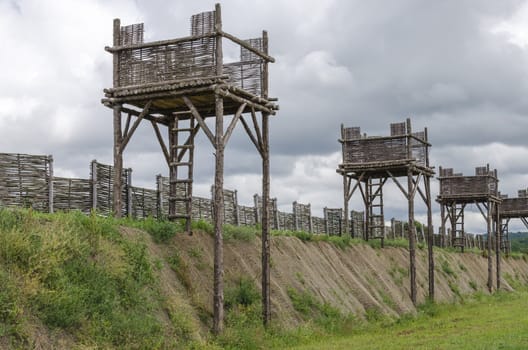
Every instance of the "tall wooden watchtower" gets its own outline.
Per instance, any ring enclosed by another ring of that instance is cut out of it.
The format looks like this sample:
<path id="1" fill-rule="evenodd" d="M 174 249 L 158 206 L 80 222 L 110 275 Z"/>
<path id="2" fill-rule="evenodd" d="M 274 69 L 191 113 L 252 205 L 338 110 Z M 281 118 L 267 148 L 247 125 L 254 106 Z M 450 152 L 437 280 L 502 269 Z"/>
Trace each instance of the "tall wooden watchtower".
<path id="1" fill-rule="evenodd" d="M 123 160 L 122 155 L 134 132 L 142 121 L 150 123 L 159 142 L 169 169 L 170 194 L 169 199 L 169 220 L 184 219 L 189 233 L 192 207 L 194 148 L 194 138 L 200 130 L 206 135 L 214 148 L 215 160 L 214 205 L 215 251 L 214 311 L 215 315 L 214 329 L 217 333 L 222 328 L 223 310 L 223 254 L 222 243 L 224 150 L 236 125 L 240 121 L 262 158 L 263 183 L 262 188 L 263 208 L 269 208 L 269 116 L 275 114 L 278 107 L 268 95 L 268 63 L 275 61 L 268 53 L 268 38 L 266 30 L 262 32 L 262 36 L 254 39 L 242 40 L 224 31 L 222 26 L 221 7 L 217 4 L 214 11 L 201 13 L 191 17 L 190 36 L 160 41 L 144 42 L 144 24 L 121 26 L 119 19 L 114 20 L 113 37 L 113 47 L 105 47 L 107 51 L 113 54 L 113 87 L 104 90 L 105 96 L 101 103 L 113 109 L 114 122 L 114 214 L 120 216 Z M 269 319 L 269 229 L 268 210 L 264 210 L 262 215 L 263 275 L 263 314 L 265 322 Z M 223 44 L 226 39 L 239 47 L 239 62 L 224 63 Z M 215 127 L 212 131 L 205 122 L 207 118 L 215 118 Z M 168 146 L 162 134 L 161 128 L 167 128 Z M 232 116 L 225 129 L 225 116 Z"/>
<path id="2" fill-rule="evenodd" d="M 499 234 L 498 225 L 499 206 L 501 201 L 498 189 L 498 183 L 497 170 L 490 170 L 489 163 L 488 165 L 476 168 L 474 176 L 465 176 L 461 173 L 454 173 L 452 168 L 439 168 L 439 181 L 440 189 L 437 201 L 441 206 L 441 234 L 445 235 L 447 221 L 449 220 L 451 228 L 451 246 L 458 247 L 464 252 L 465 241 L 464 216 L 466 207 L 470 204 L 475 204 L 482 215 L 487 224 L 488 275 L 488 288 L 491 292 L 493 286 L 492 277 L 492 236 L 494 232 Z M 500 286 L 500 251 L 496 249 L 497 259 L 497 282 Z M 500 238 L 496 241 L 500 242 Z"/>
<path id="3" fill-rule="evenodd" d="M 412 132 L 410 118 L 406 122 L 390 124 L 391 136 L 372 136 L 362 135 L 359 127 L 341 127 L 341 137 L 339 141 L 342 145 L 343 163 L 338 166 L 337 172 L 343 176 L 345 217 L 344 224 L 346 233 L 349 229 L 349 202 L 355 192 L 359 189 L 365 208 L 365 239 L 382 239 L 382 245 L 385 234 L 383 188 L 388 179 L 392 179 L 408 201 L 408 213 L 411 298 L 416 305 L 416 276 L 415 259 L 416 231 L 414 223 L 414 197 L 418 193 L 427 207 L 428 223 L 429 283 L 429 297 L 434 300 L 434 262 L 432 246 L 433 240 L 430 181 L 435 172 L 429 164 L 429 147 L 432 145 L 428 142 L 427 129 L 419 132 Z M 397 178 L 407 178 L 407 186 L 402 185 Z"/>

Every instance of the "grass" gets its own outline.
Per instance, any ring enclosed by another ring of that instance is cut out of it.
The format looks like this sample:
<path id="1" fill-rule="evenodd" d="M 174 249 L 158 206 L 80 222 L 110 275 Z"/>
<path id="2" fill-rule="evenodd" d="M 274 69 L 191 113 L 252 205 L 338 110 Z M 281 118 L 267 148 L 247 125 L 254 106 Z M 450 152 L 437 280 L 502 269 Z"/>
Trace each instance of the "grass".
<path id="1" fill-rule="evenodd" d="M 420 307 L 418 316 L 403 317 L 389 325 L 385 323 L 372 323 L 369 327 L 357 328 L 350 333 L 311 341 L 305 345 L 300 345 L 288 348 L 298 350 L 321 349 L 434 349 L 525 349 L 528 342 L 528 315 L 525 311 L 528 306 L 528 291 L 524 291 L 512 293 L 497 293 L 491 296 L 484 296 L 478 293 L 472 298 L 466 299 L 463 304 L 441 304 L 427 303 Z"/>
<path id="2" fill-rule="evenodd" d="M 179 334 L 179 329 L 167 330 L 157 315 L 162 312 L 164 302 L 158 289 L 159 284 L 155 276 L 155 266 L 148 253 L 146 243 L 138 238 L 125 238 L 119 233 L 118 226 L 122 221 L 93 215 L 87 216 L 79 212 L 48 214 L 37 213 L 31 210 L 12 210 L 2 209 L 0 213 L 0 282 L 2 286 L 0 293 L 0 335 L 2 342 L 12 348 L 29 348 L 32 342 L 31 325 L 37 320 L 52 331 L 66 332 L 80 347 L 113 348 L 150 348 L 173 347 L 178 340 L 172 334 Z M 148 227 L 153 236 L 162 239 L 168 235 L 168 225 L 146 220 L 133 225 Z M 170 235 L 174 232 L 171 224 Z"/>

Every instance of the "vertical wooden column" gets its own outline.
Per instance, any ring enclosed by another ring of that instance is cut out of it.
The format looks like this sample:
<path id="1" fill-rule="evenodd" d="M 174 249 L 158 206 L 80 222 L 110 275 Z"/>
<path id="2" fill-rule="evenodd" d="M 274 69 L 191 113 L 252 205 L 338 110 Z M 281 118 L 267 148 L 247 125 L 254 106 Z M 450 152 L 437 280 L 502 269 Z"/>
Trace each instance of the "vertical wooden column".
<path id="1" fill-rule="evenodd" d="M 487 284 L 489 292 L 492 292 L 493 286 L 493 282 L 492 259 L 492 238 L 491 234 L 492 228 L 492 218 L 491 207 L 492 203 L 488 198 L 487 205 L 487 215 L 486 219 L 487 223 L 487 249 L 488 257 L 487 255 L 488 265 L 488 279 Z"/>
<path id="2" fill-rule="evenodd" d="M 432 218 L 432 211 L 430 181 L 430 176 L 425 176 L 424 179 L 425 181 L 427 205 L 428 230 L 427 234 L 428 256 L 428 271 L 429 293 L 429 300 L 434 301 L 435 288 L 434 285 L 435 284 L 434 277 L 434 252 L 433 248 L 434 232 Z"/>
<path id="3" fill-rule="evenodd" d="M 433 248 L 434 232 L 432 218 L 432 206 L 431 189 L 430 182 L 431 176 L 424 175 L 426 194 L 427 205 L 428 227 L 427 237 L 428 251 L 428 271 L 429 293 L 429 300 L 434 301 L 435 288 L 434 285 L 435 284 L 434 277 L 434 252 Z M 430 167 L 429 160 L 429 146 L 427 145 L 425 146 L 426 154 L 426 167 L 429 168 Z M 425 127 L 425 141 L 428 142 L 428 131 Z"/>
<path id="4" fill-rule="evenodd" d="M 53 180 L 54 176 L 53 163 L 53 156 L 49 154 L 48 159 L 48 180 L 47 178 L 48 184 L 48 207 L 49 213 L 53 213 L 54 211 L 54 187 Z"/>
<path id="5" fill-rule="evenodd" d="M 501 250 L 502 234 L 501 230 L 500 219 L 499 204 L 493 201 L 493 206 L 494 210 L 492 211 L 494 219 L 494 226 L 496 234 L 496 282 L 497 284 L 496 287 L 498 291 L 500 289 L 501 281 L 500 282 L 501 275 Z"/>
<path id="6" fill-rule="evenodd" d="M 175 220 L 176 214 L 176 206 L 177 188 L 176 180 L 178 175 L 177 172 L 178 154 L 177 150 L 178 142 L 178 133 L 176 130 L 178 126 L 175 117 L 171 116 L 168 126 L 169 154 L 169 187 L 168 210 L 168 216 L 169 220 Z"/>
<path id="7" fill-rule="evenodd" d="M 113 213 L 115 217 L 120 218 L 122 215 L 122 202 L 121 198 L 122 188 L 122 182 L 123 162 L 121 149 L 122 147 L 122 141 L 121 108 L 121 104 L 115 104 L 113 108 L 114 147 L 113 150 L 114 164 L 113 199 Z M 119 53 L 117 52 L 113 54 L 113 84 L 114 88 L 119 86 Z M 113 26 L 113 44 L 115 48 L 120 45 L 120 19 L 114 19 Z"/>
<path id="8" fill-rule="evenodd" d="M 262 170 L 263 174 L 262 183 L 262 198 L 263 202 L 262 217 L 262 232 L 261 234 L 262 248 L 262 317 L 264 326 L 268 326 L 271 316 L 270 283 L 270 251 L 269 228 L 269 208 L 270 186 L 270 170 L 269 147 L 269 114 L 262 112 Z M 264 60 L 262 76 L 262 97 L 268 99 L 268 63 Z M 268 54 L 268 35 L 266 31 L 263 31 L 263 47 L 264 53 Z"/>
<path id="9" fill-rule="evenodd" d="M 413 179 L 413 170 L 409 165 L 407 174 L 408 186 L 407 192 L 408 194 L 408 225 L 409 247 L 410 271 L 410 278 L 411 300 L 415 306 L 417 302 L 416 268 L 415 263 L 415 259 L 416 251 L 415 253 L 416 239 L 414 221 L 414 197 L 415 195 Z M 411 142 L 411 135 L 412 133 L 410 119 L 407 119 L 406 123 L 407 125 L 407 147 L 408 159 L 411 159 L 412 155 Z"/>
<path id="10" fill-rule="evenodd" d="M 224 216 L 223 189 L 224 157 L 223 128 L 223 116 L 224 112 L 223 99 L 221 95 L 215 93 L 215 111 L 216 115 L 215 134 L 215 185 L 214 205 L 214 231 L 215 235 L 214 242 L 214 285 L 213 308 L 213 333 L 218 334 L 223 330 L 224 312 L 223 263 L 223 244 L 222 229 Z M 223 69 L 223 60 L 222 37 L 217 34 L 215 38 L 216 42 L 216 75 L 222 75 Z M 215 29 L 219 34 L 222 30 L 221 9 L 220 4 L 215 4 Z"/>
<path id="11" fill-rule="evenodd" d="M 344 228 L 342 228 L 342 232 L 346 237 L 349 232 L 349 202 L 348 198 L 349 198 L 348 194 L 350 190 L 349 187 L 349 182 L 344 172 L 343 174 L 343 178 L 344 198 Z M 353 231 L 351 234 L 353 238 Z"/>

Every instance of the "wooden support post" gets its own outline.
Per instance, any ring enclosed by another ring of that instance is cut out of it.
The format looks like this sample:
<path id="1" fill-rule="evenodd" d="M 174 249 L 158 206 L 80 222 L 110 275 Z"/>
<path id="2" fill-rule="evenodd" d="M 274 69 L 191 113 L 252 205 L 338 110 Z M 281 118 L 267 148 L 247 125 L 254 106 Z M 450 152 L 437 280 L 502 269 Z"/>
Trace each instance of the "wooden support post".
<path id="1" fill-rule="evenodd" d="M 121 148 L 122 150 L 122 138 L 121 111 L 121 104 L 113 104 L 114 147 L 113 151 L 114 157 L 114 172 L 113 195 L 113 213 L 115 217 L 120 218 L 122 213 L 121 193 L 122 191 L 122 178 L 123 164 Z M 113 87 L 116 88 L 119 86 L 119 53 L 113 53 Z M 114 19 L 113 26 L 113 42 L 114 46 L 119 46 L 120 42 L 120 19 Z"/>
<path id="2" fill-rule="evenodd" d="M 434 237 L 432 217 L 432 211 L 430 181 L 430 176 L 424 176 L 425 183 L 426 197 L 427 201 L 426 206 L 427 206 L 428 228 L 427 236 L 428 254 L 428 271 L 429 293 L 429 297 L 430 301 L 434 301 L 434 288 L 434 258 L 433 243 Z"/>
<path id="3" fill-rule="evenodd" d="M 487 205 L 487 215 L 486 219 L 487 223 L 487 248 L 488 258 L 487 256 L 488 264 L 488 279 L 487 284 L 489 292 L 491 293 L 493 289 L 493 282 L 492 259 L 492 238 L 491 234 L 492 228 L 492 215 L 490 211 L 491 206 L 491 202 L 488 198 Z"/>
<path id="4" fill-rule="evenodd" d="M 349 195 L 348 197 L 349 190 L 349 186 L 350 182 L 348 181 L 347 177 L 344 172 L 343 174 L 343 178 L 344 198 L 344 228 L 342 228 L 342 230 L 345 236 L 349 233 L 349 216 L 348 212 L 349 210 Z M 353 234 L 352 232 L 352 236 L 353 238 Z"/>
<path id="5" fill-rule="evenodd" d="M 268 327 L 271 317 L 270 277 L 270 249 L 269 226 L 269 209 L 270 187 L 270 166 L 269 143 L 269 114 L 262 112 L 262 133 L 261 142 L 262 156 L 262 169 L 263 173 L 262 184 L 263 210 L 263 218 L 261 239 L 262 243 L 262 316 L 264 326 Z M 262 97 L 268 99 L 268 63 L 264 61 L 262 79 Z M 263 31 L 263 48 L 266 55 L 268 54 L 268 35 L 266 31 Z M 257 132 L 257 124 L 255 124 L 255 129 Z"/>
<path id="6" fill-rule="evenodd" d="M 122 214 L 122 187 L 123 159 L 121 150 L 122 148 L 121 116 L 121 106 L 116 104 L 113 108 L 114 116 L 114 122 L 113 120 L 114 128 L 114 165 L 113 200 L 113 213 L 116 218 L 121 218 Z"/>
<path id="7" fill-rule="evenodd" d="M 408 178 L 408 187 L 407 191 L 408 195 L 408 214 L 409 248 L 410 270 L 410 278 L 411 300 L 415 306 L 417 303 L 417 289 L 416 280 L 415 251 L 416 242 L 414 219 L 414 194 L 415 196 L 412 167 L 408 167 L 407 180 Z M 412 155 L 411 142 L 411 135 L 412 135 L 410 118 L 406 120 L 407 138 L 407 149 L 408 159 L 411 159 Z"/>
<path id="8" fill-rule="evenodd" d="M 409 167 L 407 176 L 408 178 L 408 193 L 410 194 L 408 200 L 408 228 L 409 250 L 410 276 L 410 281 L 411 299 L 414 305 L 418 304 L 417 303 L 417 294 L 415 257 L 415 253 L 416 239 L 414 221 L 414 197 L 411 193 L 413 192 L 412 189 L 413 184 L 412 179 L 412 171 Z"/>
<path id="9" fill-rule="evenodd" d="M 92 160 L 91 165 L 91 183 L 92 207 L 92 211 L 96 211 L 97 209 L 97 164 L 96 160 Z"/>
<path id="10" fill-rule="evenodd" d="M 215 235 L 214 242 L 214 280 L 213 313 L 213 334 L 219 334 L 222 332 L 224 325 L 224 306 L 223 263 L 223 239 L 222 232 L 224 207 L 223 198 L 224 149 L 223 134 L 223 123 L 224 109 L 222 96 L 215 94 L 215 111 L 216 115 L 215 134 L 214 142 L 216 150 L 215 157 L 215 184 L 214 209 L 214 231 Z M 223 60 L 222 37 L 218 34 L 215 38 L 216 42 L 216 75 L 222 75 L 223 71 Z M 222 29 L 221 10 L 220 4 L 215 4 L 215 31 L 220 33 Z"/>
<path id="11" fill-rule="evenodd" d="M 501 280 L 501 248 L 502 236 L 500 224 L 500 219 L 499 204 L 495 202 L 492 203 L 493 207 L 492 214 L 494 218 L 494 227 L 496 234 L 496 280 L 497 286 L 496 284 L 497 291 L 500 290 L 501 283 L 500 278 Z"/>
<path id="12" fill-rule="evenodd" d="M 54 176 L 53 165 L 53 156 L 49 154 L 48 159 L 48 168 L 49 172 L 47 182 L 48 180 L 48 209 L 49 213 L 53 213 L 54 211 L 54 189 L 53 180 Z"/>

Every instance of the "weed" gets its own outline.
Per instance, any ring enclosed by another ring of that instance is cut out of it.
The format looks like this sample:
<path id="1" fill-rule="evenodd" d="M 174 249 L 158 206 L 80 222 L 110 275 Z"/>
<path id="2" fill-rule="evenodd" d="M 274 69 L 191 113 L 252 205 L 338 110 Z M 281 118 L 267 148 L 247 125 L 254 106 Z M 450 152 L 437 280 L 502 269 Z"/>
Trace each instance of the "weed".
<path id="1" fill-rule="evenodd" d="M 456 280 L 457 276 L 456 274 L 449 264 L 447 260 L 443 260 L 441 263 L 441 268 L 444 273 L 448 276 L 454 277 Z"/>
<path id="2" fill-rule="evenodd" d="M 248 226 L 244 226 L 224 225 L 223 228 L 223 236 L 225 240 L 231 240 L 250 241 L 254 239 L 257 235 L 258 231 L 255 227 Z"/>
<path id="3" fill-rule="evenodd" d="M 183 285 L 188 292 L 191 292 L 193 289 L 188 266 L 186 262 L 182 259 L 178 251 L 175 250 L 173 254 L 166 259 L 169 265 L 176 274 L 179 280 Z"/>
<path id="4" fill-rule="evenodd" d="M 211 235 L 214 233 L 214 226 L 210 223 L 204 220 L 200 220 L 196 221 L 193 221 L 191 225 L 192 229 L 195 230 L 200 230 L 205 232 Z"/>
<path id="5" fill-rule="evenodd" d="M 478 287 L 475 281 L 471 280 L 470 282 L 469 280 L 469 284 L 470 288 L 471 288 L 475 291 L 479 290 L 478 289 Z"/>
<path id="6" fill-rule="evenodd" d="M 249 306 L 254 304 L 259 301 L 260 295 L 256 288 L 253 280 L 249 278 L 245 277 L 238 277 L 231 286 L 226 289 L 225 298 L 225 305 L 227 309 L 232 308 L 235 306 Z"/>

